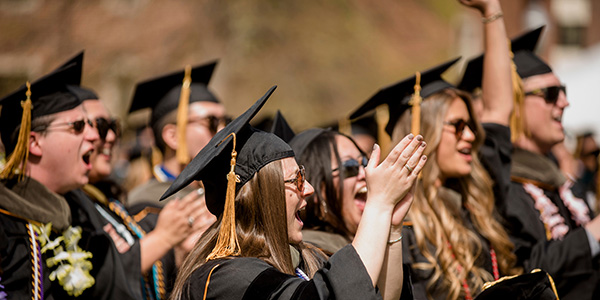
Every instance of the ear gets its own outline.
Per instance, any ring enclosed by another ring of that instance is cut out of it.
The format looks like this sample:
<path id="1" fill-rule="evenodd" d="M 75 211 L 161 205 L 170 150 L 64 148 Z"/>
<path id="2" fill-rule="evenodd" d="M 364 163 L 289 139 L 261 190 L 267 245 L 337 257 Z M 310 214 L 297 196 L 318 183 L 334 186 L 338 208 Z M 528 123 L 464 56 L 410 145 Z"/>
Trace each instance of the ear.
<path id="1" fill-rule="evenodd" d="M 168 124 L 163 127 L 161 135 L 163 140 L 168 147 L 174 150 L 177 149 L 178 144 L 177 141 L 177 129 L 176 124 Z"/>
<path id="2" fill-rule="evenodd" d="M 29 143 L 29 153 L 35 156 L 42 156 L 43 150 L 43 146 L 42 148 L 43 142 L 43 137 L 41 133 L 35 132 L 30 132 Z"/>

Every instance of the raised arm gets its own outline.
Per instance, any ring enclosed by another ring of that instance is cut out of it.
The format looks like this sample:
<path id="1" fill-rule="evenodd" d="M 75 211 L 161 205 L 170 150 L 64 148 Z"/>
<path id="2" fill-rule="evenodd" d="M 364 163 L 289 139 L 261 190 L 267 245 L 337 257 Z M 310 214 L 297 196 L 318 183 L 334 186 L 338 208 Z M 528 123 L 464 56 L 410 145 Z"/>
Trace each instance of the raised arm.
<path id="1" fill-rule="evenodd" d="M 403 139 L 390 153 L 383 162 L 379 163 L 380 155 L 380 147 L 375 147 L 368 165 L 365 170 L 368 190 L 368 199 L 357 232 L 352 243 L 366 268 L 374 286 L 379 281 L 390 236 L 390 230 L 393 218 L 396 224 L 400 223 L 408 211 L 412 202 L 412 197 L 409 193 L 415 182 L 419 173 L 425 164 L 426 158 L 423 154 L 426 145 L 421 136 L 413 137 L 411 133 Z M 394 279 L 397 284 L 402 282 L 402 268 L 384 270 L 385 278 Z M 401 256 L 402 252 L 401 248 L 389 253 L 388 262 L 402 260 Z"/>
<path id="2" fill-rule="evenodd" d="M 482 84 L 482 92 L 483 110 L 480 121 L 483 123 L 495 123 L 508 126 L 513 108 L 513 90 L 511 74 L 511 59 L 508 46 L 508 41 L 504 22 L 502 16 L 502 11 L 499 0 L 458 0 L 464 5 L 476 9 L 481 13 L 484 26 L 484 42 L 485 52 L 483 65 Z"/>

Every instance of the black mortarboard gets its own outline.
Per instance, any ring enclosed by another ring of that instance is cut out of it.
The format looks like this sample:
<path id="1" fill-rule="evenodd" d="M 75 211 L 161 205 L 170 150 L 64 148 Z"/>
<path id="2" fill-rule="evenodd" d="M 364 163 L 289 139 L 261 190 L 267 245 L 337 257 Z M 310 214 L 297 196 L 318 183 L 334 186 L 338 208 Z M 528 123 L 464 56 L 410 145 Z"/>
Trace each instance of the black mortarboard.
<path id="1" fill-rule="evenodd" d="M 328 130 L 320 128 L 313 128 L 304 131 L 294 136 L 294 138 L 289 141 L 289 143 L 293 150 L 296 155 L 296 158 L 299 159 L 303 154 L 306 149 L 312 142 L 316 138 Z"/>
<path id="2" fill-rule="evenodd" d="M 151 116 L 150 125 L 152 126 L 164 116 L 178 108 L 180 99 L 182 85 L 185 74 L 185 70 L 179 71 L 141 82 L 136 87 L 129 112 L 133 112 L 145 108 L 151 108 L 152 112 Z M 208 90 L 207 86 L 217 63 L 217 61 L 191 68 L 191 78 L 189 103 L 201 101 L 206 101 L 218 103 L 220 101 Z"/>
<path id="3" fill-rule="evenodd" d="M 217 242 L 212 252 L 208 255 L 207 260 L 239 255 L 239 244 L 237 240 L 235 212 L 235 200 L 236 194 L 244 184 L 248 182 L 261 168 L 270 163 L 285 158 L 294 157 L 294 153 L 288 144 L 274 134 L 262 131 L 252 127 L 249 122 L 259 111 L 276 88 L 275 85 L 245 112 L 216 134 L 209 142 L 184 169 L 160 199 L 163 200 L 189 184 L 194 180 L 202 180 L 205 190 L 205 197 L 207 208 L 216 216 L 221 216 L 221 222 Z"/>
<path id="4" fill-rule="evenodd" d="M 506 299 L 517 300 L 552 300 L 559 299 L 553 281 L 545 271 L 536 269 L 530 273 L 512 277 L 502 278 L 498 281 L 486 284 L 483 291 L 474 300 L 502 300 Z"/>
<path id="5" fill-rule="evenodd" d="M 413 75 L 395 84 L 381 89 L 357 110 L 350 115 L 350 119 L 355 119 L 374 109 L 381 104 L 388 104 L 389 115 L 389 119 L 385 129 L 387 133 L 391 136 L 394 126 L 404 111 L 412 106 L 408 103 L 415 91 L 415 85 L 418 85 L 417 76 Z M 431 95 L 447 88 L 453 88 L 454 86 L 444 80 L 441 76 L 446 70 L 460 59 L 459 57 L 429 69 L 420 73 L 420 96 L 424 99 Z"/>
<path id="6" fill-rule="evenodd" d="M 552 71 L 551 67 L 535 54 L 529 51 L 519 51 L 514 54 L 513 60 L 517 68 L 517 72 L 521 78 L 525 79 L 532 76 L 544 74 L 553 72 Z"/>
<path id="7" fill-rule="evenodd" d="M 63 64 L 57 69 L 39 79 L 32 84 L 27 83 L 12 93 L 0 99 L 2 110 L 0 116 L 0 136 L 5 148 L 8 159 L 0 177 L 5 178 L 11 178 L 17 174 L 24 175 L 19 169 L 25 165 L 29 151 L 28 146 L 29 133 L 31 129 L 31 121 L 36 118 L 72 109 L 80 105 L 81 101 L 67 89 L 67 85 L 80 85 L 82 70 L 82 53 L 72 59 L 69 65 Z"/>
<path id="8" fill-rule="evenodd" d="M 82 102 L 86 100 L 97 100 L 99 99 L 97 95 L 93 90 L 79 86 L 70 85 L 66 88 Z"/>
<path id="9" fill-rule="evenodd" d="M 255 116 L 265 103 L 276 87 L 272 87 L 269 91 L 245 112 L 216 134 L 211 140 L 184 169 L 160 199 L 164 199 L 196 180 L 202 180 L 205 188 L 207 208 L 218 217 L 223 211 L 229 166 L 233 141 L 228 135 L 236 133 L 236 144 L 237 158 L 235 172 L 239 177 L 240 181 L 236 184 L 236 192 L 264 166 L 273 161 L 284 158 L 295 156 L 290 146 L 274 134 L 261 131 L 249 125 L 249 121 Z"/>
<path id="10" fill-rule="evenodd" d="M 533 53 L 537 45 L 540 36 L 545 26 L 542 26 L 527 32 L 511 40 L 511 50 L 514 54 L 515 64 L 517 60 L 522 60 L 527 54 L 525 53 Z M 457 87 L 462 90 L 469 92 L 481 87 L 483 71 L 483 63 L 484 53 L 468 61 L 461 81 Z M 517 67 L 517 72 L 522 78 L 530 71 L 526 70 L 527 64 L 526 64 L 521 68 Z"/>
<path id="11" fill-rule="evenodd" d="M 278 110 L 274 119 L 271 127 L 270 132 L 276 135 L 280 138 L 287 143 L 288 143 L 294 138 L 295 134 L 291 127 L 290 127 L 288 123 L 279 110 Z"/>

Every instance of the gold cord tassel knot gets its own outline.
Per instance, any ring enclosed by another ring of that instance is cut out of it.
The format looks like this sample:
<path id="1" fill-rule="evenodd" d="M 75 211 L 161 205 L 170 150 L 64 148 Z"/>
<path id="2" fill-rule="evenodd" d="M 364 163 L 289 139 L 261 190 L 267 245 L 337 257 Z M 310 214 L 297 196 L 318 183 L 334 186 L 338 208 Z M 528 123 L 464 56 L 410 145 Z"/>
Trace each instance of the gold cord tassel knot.
<path id="1" fill-rule="evenodd" d="M 178 142 L 176 152 L 176 156 L 177 160 L 180 164 L 185 165 L 189 163 L 189 157 L 187 149 L 186 134 L 186 128 L 188 121 L 188 111 L 190 94 L 191 76 L 191 66 L 187 65 L 185 68 L 185 73 L 181 90 L 177 114 L 177 136 Z"/>
<path id="2" fill-rule="evenodd" d="M 232 256 L 240 256 L 240 249 L 236 231 L 235 212 L 235 193 L 236 183 L 240 182 L 239 175 L 235 175 L 235 168 L 237 156 L 236 147 L 236 136 L 233 132 L 224 138 L 222 142 L 230 136 L 233 136 L 233 146 L 230 163 L 230 171 L 227 175 L 227 189 L 224 210 L 222 215 L 222 219 L 218 237 L 215 247 L 207 257 L 207 261 L 209 260 Z"/>
<path id="3" fill-rule="evenodd" d="M 414 87 L 414 93 L 411 97 L 409 104 L 412 105 L 412 109 L 411 113 L 412 117 L 411 124 L 411 133 L 416 136 L 420 133 L 420 120 L 421 110 L 420 105 L 422 101 L 422 98 L 420 94 L 421 88 L 420 84 L 421 76 L 420 72 L 416 72 L 416 79 Z"/>
<path id="4" fill-rule="evenodd" d="M 31 130 L 31 112 L 33 107 L 31 99 L 31 86 L 29 82 L 26 82 L 27 89 L 26 94 L 26 100 L 20 102 L 23 110 L 20 129 L 16 145 L 13 151 L 7 161 L 4 168 L 0 173 L 0 178 L 5 179 L 12 179 L 15 175 L 19 175 L 19 180 L 22 180 L 24 176 L 29 153 L 29 137 Z"/>

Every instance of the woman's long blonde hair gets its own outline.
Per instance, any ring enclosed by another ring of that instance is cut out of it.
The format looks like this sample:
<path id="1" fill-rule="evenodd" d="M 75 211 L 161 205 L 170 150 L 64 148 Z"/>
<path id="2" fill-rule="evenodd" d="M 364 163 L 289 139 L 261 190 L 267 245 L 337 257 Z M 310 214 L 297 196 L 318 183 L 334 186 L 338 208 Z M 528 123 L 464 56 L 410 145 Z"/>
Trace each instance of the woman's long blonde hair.
<path id="1" fill-rule="evenodd" d="M 426 98 L 421 105 L 421 132 L 428 145 L 426 151 L 428 162 L 423 170 L 415 192 L 415 199 L 408 215 L 413 224 L 418 249 L 427 258 L 427 263 L 414 263 L 413 268 L 430 271 L 433 275 L 428 285 L 428 291 L 431 292 L 436 282 L 442 277 L 442 287 L 435 287 L 448 291 L 447 299 L 458 299 L 461 295 L 463 281 L 466 277 L 471 291 L 480 291 L 484 282 L 493 280 L 492 274 L 475 263 L 482 251 L 481 240 L 478 233 L 489 241 L 490 245 L 496 252 L 500 272 L 504 275 L 515 274 L 519 272 L 514 266 L 517 257 L 512 253 L 513 247 L 507 233 L 495 217 L 494 208 L 494 195 L 492 189 L 492 181 L 477 158 L 477 152 L 484 140 L 484 134 L 481 125 L 475 118 L 468 95 L 453 89 L 446 89 Z M 471 173 L 466 177 L 449 179 L 462 198 L 459 204 L 452 200 L 447 189 L 440 189 L 436 183 L 442 177 L 438 164 L 437 149 L 441 139 L 444 118 L 452 101 L 458 98 L 465 100 L 472 122 L 475 126 L 476 136 L 472 150 L 473 156 Z M 411 124 L 410 110 L 406 110 L 397 123 L 392 134 L 393 144 L 397 144 L 404 136 L 410 132 Z M 466 227 L 461 216 L 461 207 L 468 209 L 472 223 L 477 233 Z M 435 247 L 435 252 L 431 251 L 431 246 Z"/>
<path id="2" fill-rule="evenodd" d="M 284 180 L 281 160 L 277 160 L 266 165 L 249 181 L 241 188 L 235 198 L 236 230 L 241 251 L 240 257 L 255 257 L 263 260 L 282 272 L 294 275 L 295 271 L 292 262 L 288 237 Z M 183 263 L 179 271 L 173 291 L 170 299 L 182 299 L 183 294 L 189 292 L 186 286 L 193 272 L 205 263 L 207 257 L 215 246 L 221 224 L 221 215 L 216 222 L 207 229 Z M 314 247 L 301 243 L 294 246 L 299 250 L 303 260 L 304 271 L 312 278 L 315 272 L 320 268 L 325 255 Z"/>

